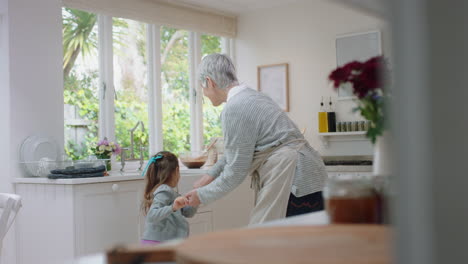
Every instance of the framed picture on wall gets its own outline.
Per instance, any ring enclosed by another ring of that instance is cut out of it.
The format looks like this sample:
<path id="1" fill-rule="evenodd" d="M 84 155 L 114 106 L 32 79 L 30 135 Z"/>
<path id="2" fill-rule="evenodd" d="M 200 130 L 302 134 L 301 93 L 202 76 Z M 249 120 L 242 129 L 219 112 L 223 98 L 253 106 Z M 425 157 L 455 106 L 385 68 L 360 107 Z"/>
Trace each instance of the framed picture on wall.
<path id="1" fill-rule="evenodd" d="M 266 94 L 272 98 L 285 112 L 289 112 L 289 86 L 288 63 L 282 63 L 280 64 L 262 65 L 257 67 L 258 90 Z"/>
<path id="2" fill-rule="evenodd" d="M 338 68 L 352 61 L 365 61 L 375 56 L 382 55 L 381 34 L 378 30 L 362 32 L 340 35 L 336 37 L 336 62 Z M 339 100 L 354 98 L 350 84 L 338 88 L 338 96 Z"/>

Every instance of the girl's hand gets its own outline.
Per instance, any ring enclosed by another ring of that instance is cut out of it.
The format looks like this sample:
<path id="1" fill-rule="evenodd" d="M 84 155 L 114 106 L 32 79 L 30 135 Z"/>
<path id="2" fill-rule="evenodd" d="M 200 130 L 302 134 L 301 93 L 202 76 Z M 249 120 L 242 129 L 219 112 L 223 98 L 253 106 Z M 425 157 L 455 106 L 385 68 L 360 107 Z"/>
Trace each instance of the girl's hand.
<path id="1" fill-rule="evenodd" d="M 198 196 L 197 190 L 195 189 L 186 194 L 185 196 L 188 200 L 188 205 L 191 206 L 196 207 L 200 205 L 201 203 L 201 202 Z"/>
<path id="2" fill-rule="evenodd" d="M 173 208 L 173 211 L 176 211 L 182 208 L 188 204 L 188 199 L 186 197 L 182 196 L 175 198 L 172 208 Z"/>

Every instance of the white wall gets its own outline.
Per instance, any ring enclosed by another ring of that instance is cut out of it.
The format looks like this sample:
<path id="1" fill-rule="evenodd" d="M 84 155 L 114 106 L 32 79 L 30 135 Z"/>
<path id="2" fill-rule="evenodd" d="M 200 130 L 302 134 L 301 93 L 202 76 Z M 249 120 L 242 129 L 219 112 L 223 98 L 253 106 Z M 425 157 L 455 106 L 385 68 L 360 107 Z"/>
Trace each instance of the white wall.
<path id="1" fill-rule="evenodd" d="M 10 136 L 8 126 L 10 122 L 9 115 L 10 96 L 9 89 L 9 79 L 8 48 L 8 23 L 7 10 L 8 6 L 6 0 L 2 0 L 0 3 L 0 95 L 0 122 L 2 129 L 0 129 L 0 145 L 5 146 L 1 152 L 0 150 L 0 161 L 9 161 L 9 148 L 8 150 Z M 0 192 L 11 192 L 12 188 L 7 177 L 3 176 L 0 176 Z M 2 170 L 8 174 L 10 162 L 2 162 Z"/>
<path id="2" fill-rule="evenodd" d="M 18 163 L 19 159 L 19 149 L 23 140 L 28 136 L 37 134 L 51 136 L 56 140 L 61 149 L 63 149 L 63 105 L 62 54 L 61 31 L 62 27 L 61 14 L 61 2 L 57 0 L 1 0 L 0 14 L 6 14 L 7 21 L 2 15 L 3 24 L 1 34 L 0 69 L 1 85 L 0 108 L 0 120 L 2 124 L 0 131 L 0 137 L 1 145 L 7 147 L 1 153 L 0 160 L 4 161 L 2 165 L 2 173 L 0 177 L 0 191 L 12 191 L 13 187 L 10 183 L 10 177 L 21 177 L 21 171 Z M 14 240 L 14 230 L 10 230 L 8 238 L 2 250 L 2 263 L 16 264 L 16 255 L 27 254 L 27 252 L 19 252 L 15 255 Z M 5 44 L 8 48 L 2 49 Z"/>
<path id="3" fill-rule="evenodd" d="M 324 155 L 372 155 L 372 148 L 369 142 L 347 143 L 333 143 L 328 150 L 324 148 L 318 136 L 317 113 L 320 107 L 321 96 L 337 98 L 327 78 L 330 72 L 336 67 L 335 44 L 335 37 L 342 34 L 366 31 L 377 29 L 383 30 L 382 35 L 384 39 L 383 43 L 387 43 L 388 33 L 382 20 L 325 0 L 306 0 L 285 6 L 251 12 L 240 16 L 238 20 L 238 36 L 236 42 L 236 56 L 239 79 L 246 82 L 255 88 L 257 84 L 257 66 L 285 62 L 289 63 L 290 91 L 290 117 L 298 124 L 299 128 L 307 128 L 306 137 L 314 148 L 318 150 Z M 337 118 L 348 121 L 361 119 L 350 114 L 351 101 L 340 101 L 337 110 Z M 383 44 L 384 54 L 389 49 L 388 45 Z"/>
<path id="4" fill-rule="evenodd" d="M 0 122 L 1 126 L 0 133 L 0 145 L 3 148 L 0 152 L 0 158 L 2 169 L 2 174 L 0 174 L 0 192 L 13 193 L 13 187 L 10 183 L 9 179 L 10 169 L 10 153 L 9 149 L 10 139 L 10 132 L 9 128 L 10 120 L 10 100 L 9 77 L 9 60 L 8 25 L 8 3 L 6 0 L 2 0 L 0 3 Z M 15 250 L 14 243 L 14 234 L 15 230 L 13 225 L 8 234 L 4 239 L 3 246 L 0 250 L 0 263 L 15 263 L 15 258 L 14 254 Z"/>
<path id="5" fill-rule="evenodd" d="M 63 96 L 62 49 L 61 34 L 62 28 L 61 5 L 60 0 L 44 0 L 40 1 L 30 0 L 15 0 L 10 2 L 9 10 L 10 75 L 11 109 L 11 128 L 12 135 L 11 144 L 13 161 L 17 161 L 19 156 L 19 148 L 22 142 L 28 135 L 41 134 L 54 137 L 59 145 L 63 146 Z M 18 170 L 14 170 L 13 176 L 18 176 Z"/>

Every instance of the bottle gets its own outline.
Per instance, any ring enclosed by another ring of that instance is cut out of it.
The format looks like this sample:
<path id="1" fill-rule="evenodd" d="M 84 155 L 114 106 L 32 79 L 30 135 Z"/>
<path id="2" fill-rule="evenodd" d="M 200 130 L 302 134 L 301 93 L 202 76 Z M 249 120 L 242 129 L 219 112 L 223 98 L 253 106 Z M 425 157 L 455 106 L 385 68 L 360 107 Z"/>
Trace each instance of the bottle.
<path id="1" fill-rule="evenodd" d="M 320 110 L 320 112 L 318 112 L 318 123 L 319 133 L 324 133 L 328 132 L 328 122 L 327 113 L 324 108 L 323 98 L 322 96 L 322 100 L 320 104 L 321 105 Z"/>
<path id="2" fill-rule="evenodd" d="M 327 113 L 328 128 L 328 132 L 336 132 L 336 115 L 335 113 L 332 109 L 332 100 L 330 96 L 329 106 L 329 110 Z"/>

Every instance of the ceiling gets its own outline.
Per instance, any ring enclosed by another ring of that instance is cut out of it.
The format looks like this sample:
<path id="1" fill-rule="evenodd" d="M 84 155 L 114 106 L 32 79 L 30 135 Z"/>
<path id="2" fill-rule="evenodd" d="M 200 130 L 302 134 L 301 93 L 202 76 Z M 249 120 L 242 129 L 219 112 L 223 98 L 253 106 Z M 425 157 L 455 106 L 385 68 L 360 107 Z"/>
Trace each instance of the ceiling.
<path id="1" fill-rule="evenodd" d="M 250 11 L 275 7 L 289 4 L 301 1 L 311 1 L 309 0 L 152 0 L 155 1 L 164 2 L 176 5 L 211 11 L 228 15 L 238 16 L 242 14 Z M 323 0 L 339 3 L 375 16 L 384 17 L 388 14 L 388 9 L 386 5 L 388 0 Z"/>
<path id="2" fill-rule="evenodd" d="M 305 0 L 171 0 L 170 2 L 174 4 L 180 4 L 193 7 L 200 8 L 206 8 L 206 9 L 220 12 L 233 15 L 240 15 L 241 13 L 259 9 L 268 8 L 284 5 Z"/>
<path id="3" fill-rule="evenodd" d="M 382 17 L 388 17 L 389 15 L 389 1 L 387 0 L 332 0 L 334 1 L 350 7 L 351 8 L 357 9 L 365 12 L 372 15 Z"/>

